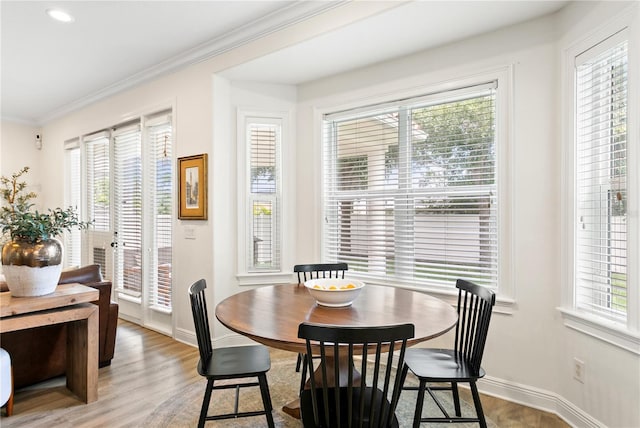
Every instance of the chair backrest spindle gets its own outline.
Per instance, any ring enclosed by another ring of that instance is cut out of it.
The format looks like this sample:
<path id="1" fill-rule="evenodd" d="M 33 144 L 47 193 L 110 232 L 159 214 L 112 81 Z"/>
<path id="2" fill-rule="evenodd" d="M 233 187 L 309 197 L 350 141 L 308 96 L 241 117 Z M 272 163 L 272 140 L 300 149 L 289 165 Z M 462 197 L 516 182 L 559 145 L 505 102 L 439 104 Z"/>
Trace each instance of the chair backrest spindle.
<path id="1" fill-rule="evenodd" d="M 201 360 L 205 364 L 208 362 L 213 352 L 212 348 L 210 330 L 208 320 L 208 315 L 204 291 L 206 288 L 206 283 L 204 279 L 200 279 L 189 288 L 189 295 L 191 300 L 193 317 Z"/>
<path id="2" fill-rule="evenodd" d="M 458 297 L 458 322 L 456 326 L 455 343 L 455 353 L 468 361 L 475 372 L 479 372 L 484 349 L 493 306 L 495 303 L 495 293 L 488 288 L 482 287 L 467 281 L 458 279 L 456 286 L 459 290 Z"/>
<path id="3" fill-rule="evenodd" d="M 325 263 L 323 264 L 303 264 L 294 266 L 294 272 L 297 273 L 298 283 L 302 283 L 308 280 L 323 278 L 337 278 L 344 279 L 345 271 L 348 270 L 348 263 Z"/>
<path id="4" fill-rule="evenodd" d="M 395 418 L 395 411 L 401 391 L 401 378 L 398 368 L 402 367 L 407 341 L 414 336 L 414 325 L 408 324 L 380 327 L 347 327 L 302 323 L 299 327 L 299 337 L 306 340 L 307 355 L 314 356 L 319 354 L 321 359 L 307 358 L 309 373 L 315 372 L 314 361 L 320 361 L 320 379 L 310 376 L 310 391 L 302 391 L 311 397 L 314 426 L 337 428 L 342 426 L 383 427 L 391 426 Z M 360 354 L 359 373 L 356 373 L 355 366 L 358 360 L 357 354 Z M 331 386 L 338 378 L 341 382 L 338 388 Z M 332 367 L 327 367 L 326 361 L 333 361 Z M 303 421 L 308 420 L 304 413 L 305 409 L 303 404 Z M 333 379 L 329 378 L 329 373 L 333 374 Z M 340 367 L 346 363 L 348 367 Z"/>

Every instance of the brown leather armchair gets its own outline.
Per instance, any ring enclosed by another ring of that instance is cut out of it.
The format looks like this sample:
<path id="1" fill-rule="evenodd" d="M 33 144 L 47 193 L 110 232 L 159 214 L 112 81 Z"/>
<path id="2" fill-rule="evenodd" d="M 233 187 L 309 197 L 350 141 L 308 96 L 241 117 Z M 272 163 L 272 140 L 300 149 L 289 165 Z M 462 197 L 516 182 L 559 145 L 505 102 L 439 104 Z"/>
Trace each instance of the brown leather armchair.
<path id="1" fill-rule="evenodd" d="M 65 373 L 66 363 L 66 325 L 63 324 L 5 333 L 0 336 L 0 345 L 11 355 L 14 375 L 14 387 L 18 388 L 33 384 Z M 99 297 L 97 301 L 91 302 L 99 306 L 99 367 L 109 366 L 114 355 L 118 314 L 118 304 L 111 302 L 111 294 L 112 282 L 103 280 L 98 264 L 62 272 L 59 284 L 74 283 L 80 283 L 99 290 Z"/>

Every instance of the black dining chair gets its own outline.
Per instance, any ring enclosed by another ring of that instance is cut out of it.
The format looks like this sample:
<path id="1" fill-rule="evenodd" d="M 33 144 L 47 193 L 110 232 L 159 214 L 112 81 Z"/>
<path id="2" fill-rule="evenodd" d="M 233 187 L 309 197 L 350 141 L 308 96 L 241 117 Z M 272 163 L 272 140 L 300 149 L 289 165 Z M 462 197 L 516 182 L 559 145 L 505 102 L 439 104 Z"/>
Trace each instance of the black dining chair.
<path id="1" fill-rule="evenodd" d="M 364 427 L 398 427 L 398 422 L 395 412 L 402 387 L 401 370 L 407 344 L 407 340 L 414 337 L 414 324 L 404 324 L 389 326 L 361 327 L 323 325 L 303 323 L 299 326 L 298 337 L 305 340 L 309 373 L 321 373 L 310 376 L 309 387 L 302 390 L 300 396 L 300 407 L 303 426 L 317 428 Z M 320 366 L 317 372 L 313 362 L 318 360 Z M 334 379 L 339 379 L 340 385 L 335 385 Z M 345 367 L 341 367 L 341 360 Z"/>
<path id="2" fill-rule="evenodd" d="M 207 379 L 207 384 L 199 418 L 198 427 L 204 427 L 205 421 L 265 415 L 269 427 L 274 427 L 272 412 L 272 405 L 266 375 L 270 368 L 270 357 L 268 349 L 263 345 L 251 346 L 244 346 L 212 349 L 206 301 L 204 291 L 206 287 L 205 279 L 201 279 L 190 286 L 189 292 L 200 356 L 197 369 L 199 374 Z M 209 416 L 208 412 L 212 391 L 220 389 L 236 389 L 234 413 L 214 415 Z M 264 410 L 258 411 L 239 412 L 239 398 L 240 388 L 259 386 L 261 394 Z M 215 382 L 222 380 L 240 380 L 242 381 L 231 384 L 214 385 Z M 257 378 L 257 382 L 246 382 L 246 378 Z"/>
<path id="3" fill-rule="evenodd" d="M 297 275 L 298 283 L 301 284 L 308 280 L 320 278 L 339 278 L 344 279 L 345 273 L 348 269 L 348 264 L 340 262 L 340 263 L 307 264 L 294 265 L 294 271 Z"/>
<path id="4" fill-rule="evenodd" d="M 481 365 L 492 312 L 495 302 L 495 293 L 490 289 L 459 279 L 456 284 L 458 291 L 458 320 L 455 330 L 454 349 L 413 348 L 407 350 L 402 373 L 403 385 L 409 369 L 419 380 L 419 387 L 403 386 L 403 390 L 417 390 L 418 393 L 414 416 L 413 427 L 418 428 L 421 422 L 460 423 L 478 422 L 481 427 L 487 426 L 476 384 L 477 380 L 486 374 Z M 476 414 L 475 418 L 461 416 L 460 400 L 458 390 L 458 383 L 469 383 L 474 403 Z M 422 417 L 425 390 L 430 395 L 442 413 L 444 417 Z M 442 403 L 432 391 L 451 391 L 453 396 L 455 417 L 449 415 Z M 433 386 L 429 383 L 440 383 Z"/>
<path id="5" fill-rule="evenodd" d="M 297 274 L 298 284 L 301 284 L 308 280 L 322 278 L 335 278 L 344 279 L 345 273 L 348 269 L 348 264 L 340 262 L 338 263 L 304 264 L 294 265 L 293 271 Z M 297 357 L 296 368 L 296 372 L 300 372 L 302 367 L 301 384 L 301 389 L 303 388 L 306 381 L 306 369 L 305 354 L 299 353 Z"/>

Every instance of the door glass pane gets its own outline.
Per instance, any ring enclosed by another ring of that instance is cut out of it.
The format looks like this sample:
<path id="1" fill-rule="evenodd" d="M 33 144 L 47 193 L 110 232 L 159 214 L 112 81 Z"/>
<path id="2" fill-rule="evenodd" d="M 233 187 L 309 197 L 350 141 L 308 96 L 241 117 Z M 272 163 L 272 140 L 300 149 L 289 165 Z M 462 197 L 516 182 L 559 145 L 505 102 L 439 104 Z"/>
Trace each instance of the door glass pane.
<path id="1" fill-rule="evenodd" d="M 153 236 L 153 243 L 151 249 L 150 274 L 149 306 L 167 310 L 171 310 L 172 286 L 172 229 L 174 182 L 174 175 L 172 151 L 172 128 L 170 122 L 149 127 L 148 131 L 150 152 L 149 173 L 149 184 L 155 187 L 155 192 L 148 192 L 149 204 L 153 209 L 151 213 L 151 228 Z"/>
<path id="2" fill-rule="evenodd" d="M 129 132 L 116 135 L 114 139 L 115 207 L 115 213 L 117 240 L 118 244 L 116 254 L 117 271 L 121 274 L 120 288 L 125 292 L 140 297 L 142 282 L 142 179 L 141 136 L 138 128 Z"/>

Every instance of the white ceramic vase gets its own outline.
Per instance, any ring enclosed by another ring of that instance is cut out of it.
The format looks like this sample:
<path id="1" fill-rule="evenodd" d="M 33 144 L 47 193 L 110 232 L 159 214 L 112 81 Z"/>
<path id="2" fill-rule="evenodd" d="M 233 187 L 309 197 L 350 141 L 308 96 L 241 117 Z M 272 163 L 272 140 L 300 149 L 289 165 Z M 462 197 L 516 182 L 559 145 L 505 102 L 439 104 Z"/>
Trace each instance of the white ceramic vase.
<path id="1" fill-rule="evenodd" d="M 53 293 L 57 286 L 62 268 L 63 248 L 59 240 L 55 239 L 48 239 L 32 243 L 25 241 L 11 241 L 5 244 L 2 249 L 2 268 L 8 288 L 13 296 L 18 297 L 39 296 Z"/>

